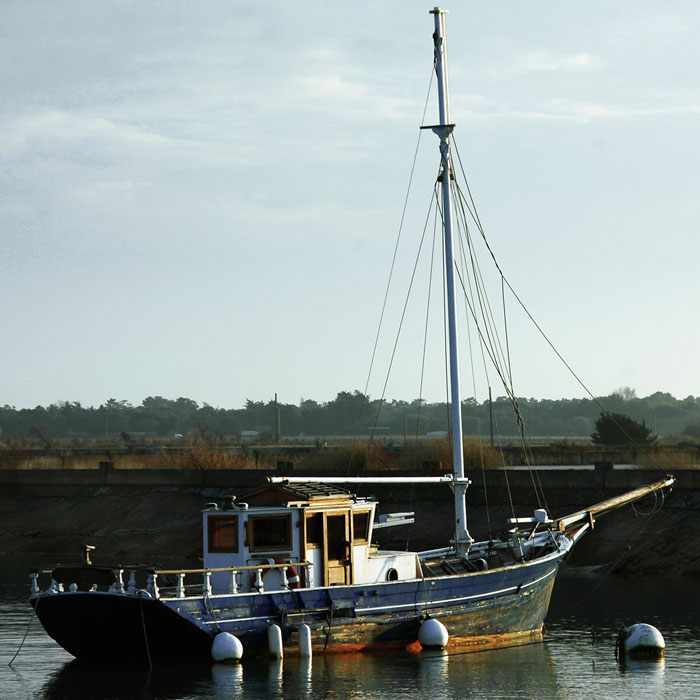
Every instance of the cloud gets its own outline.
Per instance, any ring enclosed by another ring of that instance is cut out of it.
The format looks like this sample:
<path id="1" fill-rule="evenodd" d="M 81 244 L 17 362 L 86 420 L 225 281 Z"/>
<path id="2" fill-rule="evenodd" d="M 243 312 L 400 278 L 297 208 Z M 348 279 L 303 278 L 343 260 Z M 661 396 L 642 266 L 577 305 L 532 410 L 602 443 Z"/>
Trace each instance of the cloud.
<path id="1" fill-rule="evenodd" d="M 344 57 L 338 50 L 325 47 L 323 48 L 311 48 L 307 50 L 308 59 L 316 61 L 337 61 Z"/>
<path id="2" fill-rule="evenodd" d="M 414 101 L 403 98 L 388 96 L 373 90 L 366 83 L 348 80 L 336 74 L 310 75 L 300 76 L 295 79 L 297 103 L 305 104 L 318 112 L 319 102 L 327 111 L 344 115 L 351 111 L 353 120 L 362 115 L 371 118 L 377 117 L 403 119 L 409 116 L 413 117 Z"/>
<path id="3" fill-rule="evenodd" d="M 86 167 L 91 171 L 113 167 L 131 167 L 136 163 L 142 174 L 161 168 L 194 170 L 201 167 L 208 168 L 235 167 L 255 162 L 255 147 L 243 133 L 233 133 L 217 122 L 203 124 L 191 122 L 182 124 L 174 120 L 165 122 L 155 114 L 143 113 L 139 124 L 133 121 L 87 113 L 52 109 L 46 109 L 0 121 L 0 156 L 6 161 L 25 165 L 34 161 L 70 163 Z"/>
<path id="4" fill-rule="evenodd" d="M 75 188 L 74 193 L 77 197 L 87 199 L 96 197 L 101 198 L 112 198 L 116 196 L 123 196 L 130 193 L 134 190 L 135 183 L 129 180 L 109 181 L 94 182 Z"/>
<path id="5" fill-rule="evenodd" d="M 460 121 L 465 121 L 489 123 L 499 119 L 577 124 L 586 124 L 602 120 L 625 120 L 636 119 L 691 116 L 700 113 L 700 104 L 677 104 L 658 107 L 654 106 L 634 106 L 596 102 L 575 101 L 562 98 L 556 98 L 529 105 L 521 103 L 497 103 L 491 100 L 472 99 L 459 107 Z"/>
<path id="6" fill-rule="evenodd" d="M 700 113 L 700 105 L 674 105 L 659 107 L 652 107 L 646 106 L 638 107 L 619 105 L 609 105 L 580 102 L 573 102 L 562 100 L 551 101 L 551 106 L 554 113 L 577 120 L 589 122 L 598 119 L 621 119 L 678 116 L 691 115 Z"/>
<path id="7" fill-rule="evenodd" d="M 6 158 L 20 158 L 28 151 L 35 150 L 47 152 L 55 152 L 77 145 L 95 141 L 110 142 L 115 145 L 159 145 L 167 143 L 167 139 L 161 135 L 136 126 L 117 122 L 103 117 L 85 115 L 50 109 L 9 119 L 4 122 L 0 131 L 0 153 Z"/>
<path id="8" fill-rule="evenodd" d="M 513 68 L 514 72 L 520 73 L 527 72 L 581 72 L 598 70 L 603 67 L 602 61 L 597 57 L 588 53 L 579 53 L 564 55 L 559 55 L 549 51 L 540 50 L 526 53 L 519 58 Z"/>

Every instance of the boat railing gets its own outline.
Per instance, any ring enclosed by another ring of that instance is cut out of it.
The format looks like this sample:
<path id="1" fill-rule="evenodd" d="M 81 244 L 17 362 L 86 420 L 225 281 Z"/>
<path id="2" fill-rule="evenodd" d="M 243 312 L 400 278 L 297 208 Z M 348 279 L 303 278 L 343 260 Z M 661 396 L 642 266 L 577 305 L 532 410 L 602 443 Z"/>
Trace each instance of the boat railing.
<path id="1" fill-rule="evenodd" d="M 261 593 L 265 591 L 265 574 L 270 570 L 279 570 L 281 590 L 288 590 L 298 587 L 298 581 L 290 581 L 289 569 L 307 568 L 307 580 L 310 580 L 312 562 L 296 562 L 268 563 L 245 566 L 209 568 L 205 569 L 161 569 L 137 567 L 119 567 L 113 568 L 97 566 L 63 567 L 36 569 L 30 572 L 31 588 L 31 597 L 71 592 L 99 592 L 153 598 L 172 597 L 179 598 L 208 596 L 213 595 L 212 574 L 229 574 L 225 588 L 217 585 L 216 593 L 233 594 L 252 591 Z M 39 584 L 39 576 L 48 574 L 52 577 L 47 589 L 43 591 Z M 251 583 L 242 590 L 240 577 L 248 573 L 252 579 Z"/>
<path id="2" fill-rule="evenodd" d="M 197 595 L 212 595 L 211 575 L 215 573 L 229 573 L 226 593 L 236 594 L 240 592 L 239 575 L 250 572 L 254 578 L 251 585 L 252 590 L 263 593 L 265 589 L 264 577 L 269 570 L 276 570 L 280 573 L 282 591 L 293 588 L 288 575 L 290 568 L 299 567 L 308 569 L 313 566 L 311 562 L 293 562 L 289 561 L 281 563 L 267 563 L 248 566 L 226 567 L 203 569 L 168 569 L 152 570 L 150 581 L 156 592 L 156 597 L 160 597 L 165 588 L 158 585 L 158 576 L 175 577 L 174 597 L 187 597 L 187 588 L 195 587 L 199 589 Z M 187 585 L 185 580 L 186 576 L 194 576 L 201 577 L 201 581 Z M 169 593 L 174 589 L 170 586 Z"/>

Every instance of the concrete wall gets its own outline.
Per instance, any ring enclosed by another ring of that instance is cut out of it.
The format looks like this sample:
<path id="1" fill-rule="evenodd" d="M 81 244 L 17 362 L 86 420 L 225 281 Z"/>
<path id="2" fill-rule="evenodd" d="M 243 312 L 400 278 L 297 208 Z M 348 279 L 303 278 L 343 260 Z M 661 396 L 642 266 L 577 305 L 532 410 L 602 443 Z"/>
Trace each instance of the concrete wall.
<path id="1" fill-rule="evenodd" d="M 215 470 L 117 469 L 104 467 L 96 469 L 0 469 L 0 509 L 3 526 L 0 530 L 0 555 L 33 555 L 36 563 L 79 562 L 84 543 L 96 545 L 96 564 L 157 561 L 171 555 L 197 568 L 201 554 L 201 509 L 209 502 L 230 493 L 239 495 L 262 482 L 273 470 Z M 662 504 L 649 497 L 635 509 L 626 506 L 596 521 L 596 528 L 576 548 L 573 561 L 582 566 L 616 564 L 628 573 L 655 574 L 660 571 L 700 577 L 700 470 L 679 471 L 677 488 Z M 446 545 L 453 533 L 453 506 L 450 491 L 442 483 L 416 486 L 382 484 L 349 487 L 361 496 L 376 495 L 381 513 L 416 511 L 416 524 L 407 528 L 389 528 L 376 532 L 376 540 L 390 549 L 404 549 L 410 533 L 410 548 L 423 549 Z M 552 516 L 561 517 L 631 489 L 663 478 L 666 472 L 655 470 L 615 470 L 547 469 L 536 473 Z M 497 536 L 513 513 L 524 517 L 540 506 L 533 490 L 533 475 L 528 471 L 493 470 L 486 473 L 488 484 L 484 486 L 481 473 L 470 475 L 474 482 L 467 493 L 470 532 L 477 538 Z M 619 561 L 620 553 L 629 552 L 624 563 Z M 384 473 L 395 477 L 400 471 L 393 470 Z"/>

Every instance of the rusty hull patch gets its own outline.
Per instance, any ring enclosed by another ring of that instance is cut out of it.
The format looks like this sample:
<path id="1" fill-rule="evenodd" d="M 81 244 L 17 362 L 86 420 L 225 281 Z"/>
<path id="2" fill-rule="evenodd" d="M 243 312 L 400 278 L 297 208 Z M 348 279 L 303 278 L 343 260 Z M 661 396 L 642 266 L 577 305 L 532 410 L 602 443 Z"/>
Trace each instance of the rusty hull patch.
<path id="1" fill-rule="evenodd" d="M 519 595 L 517 603 L 511 599 L 504 605 L 490 605 L 486 603 L 470 610 L 441 615 L 439 611 L 432 610 L 430 615 L 441 621 L 447 628 L 449 635 L 447 647 L 473 652 L 540 642 L 543 638 L 543 614 L 547 607 L 554 582 L 553 578 L 539 590 Z M 321 625 L 311 624 L 311 631 L 313 652 L 329 654 L 402 650 L 417 652 L 421 649 L 417 637 L 422 618 L 403 619 L 387 614 L 373 620 L 359 619 L 336 619 Z M 294 655 L 298 652 L 298 632 L 294 627 L 285 640 L 285 654 Z"/>

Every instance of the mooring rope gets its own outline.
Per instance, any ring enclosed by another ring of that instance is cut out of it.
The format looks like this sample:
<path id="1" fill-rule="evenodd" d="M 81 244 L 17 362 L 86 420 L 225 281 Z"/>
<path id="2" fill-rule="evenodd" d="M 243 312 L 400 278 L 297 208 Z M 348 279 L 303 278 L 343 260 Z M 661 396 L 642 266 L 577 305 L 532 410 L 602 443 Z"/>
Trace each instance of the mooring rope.
<path id="1" fill-rule="evenodd" d="M 37 597 L 36 602 L 34 606 L 25 632 L 18 649 L 8 664 L 11 667 L 13 663 L 19 654 L 28 635 L 31 625 L 36 614 L 36 610 L 38 606 L 40 598 L 43 594 L 43 590 Z"/>
<path id="2" fill-rule="evenodd" d="M 145 645 L 149 667 L 152 670 L 153 667 L 150 652 L 148 640 L 144 613 L 143 610 L 143 604 L 142 591 L 139 590 L 138 594 L 141 619 Z"/>

